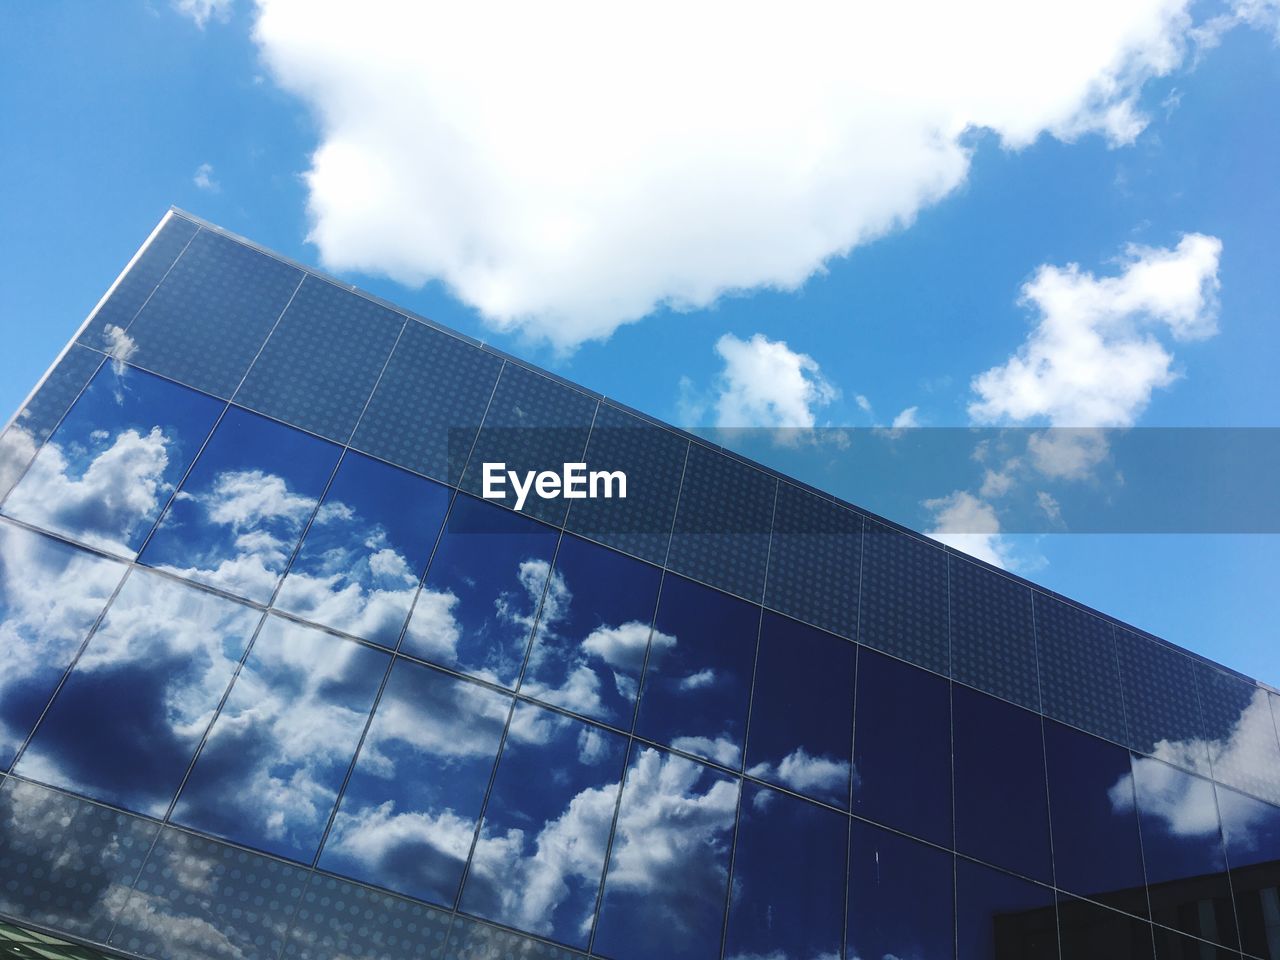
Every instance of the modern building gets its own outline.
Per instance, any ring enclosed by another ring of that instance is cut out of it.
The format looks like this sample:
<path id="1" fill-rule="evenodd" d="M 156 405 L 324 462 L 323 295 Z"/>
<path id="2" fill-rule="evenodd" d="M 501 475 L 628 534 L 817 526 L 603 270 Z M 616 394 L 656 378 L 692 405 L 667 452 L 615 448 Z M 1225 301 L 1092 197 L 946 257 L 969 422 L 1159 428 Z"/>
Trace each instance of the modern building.
<path id="1" fill-rule="evenodd" d="M 176 210 L 165 217 L 0 437 L 0 935 L 10 956 L 351 960 L 599 957 L 614 960 L 1170 960 L 1280 956 L 1280 695 L 1261 684 L 275 255 Z M 626 498 L 531 498 L 522 511 L 480 498 L 484 462 L 523 472 L 577 463 L 627 474 Z"/>

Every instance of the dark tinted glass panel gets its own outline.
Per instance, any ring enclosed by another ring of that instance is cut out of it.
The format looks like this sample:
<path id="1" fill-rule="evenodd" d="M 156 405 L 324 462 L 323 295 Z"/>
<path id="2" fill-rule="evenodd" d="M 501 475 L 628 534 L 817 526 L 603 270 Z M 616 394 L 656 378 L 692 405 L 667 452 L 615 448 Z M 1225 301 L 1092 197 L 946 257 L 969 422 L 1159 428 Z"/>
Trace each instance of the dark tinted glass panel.
<path id="1" fill-rule="evenodd" d="M 1280 804 L 1280 745 L 1266 690 L 1204 664 L 1196 666 L 1197 685 L 1204 717 L 1213 776 L 1222 782 Z"/>
<path id="2" fill-rule="evenodd" d="M 1152 960 L 1154 955 L 1152 926 L 1144 920 L 1085 901 L 1070 897 L 1062 897 L 1058 903 L 1061 953 L 1062 960 Z"/>
<path id="3" fill-rule="evenodd" d="M 696 762 L 636 743 L 623 790 L 593 952 L 619 960 L 649 960 L 656 957 L 691 960 L 718 955 L 725 910 L 730 849 L 740 782 Z"/>
<path id="4" fill-rule="evenodd" d="M 757 602 L 762 598 L 777 481 L 754 467 L 693 442 L 689 447 L 667 565 L 673 570 Z"/>
<path id="5" fill-rule="evenodd" d="M 954 867 L 952 854 L 853 819 L 850 854 L 846 956 L 862 958 L 947 958 L 953 955 L 954 925 Z"/>
<path id="6" fill-rule="evenodd" d="M 1235 928 L 1213 784 L 1150 758 L 1134 757 L 1132 763 L 1152 917 L 1156 923 L 1234 947 Z M 1119 782 L 1112 796 L 1122 804 L 1127 794 Z"/>
<path id="7" fill-rule="evenodd" d="M 385 671 L 387 656 L 371 648 L 274 617 L 268 616 L 180 795 L 174 814 L 174 820 L 244 844 L 308 863 L 313 858 Z"/>
<path id="8" fill-rule="evenodd" d="M 767 957 L 782 960 L 806 960 L 823 957 L 839 957 L 843 935 L 848 817 L 764 787 L 747 783 L 743 797 L 734 855 L 732 889 L 724 951 L 726 957 Z"/>
<path id="9" fill-rule="evenodd" d="M 958 685 L 953 690 L 956 846 L 960 852 L 1043 882 L 1052 882 L 1045 770 L 1040 717 L 1018 707 Z"/>
<path id="10" fill-rule="evenodd" d="M 863 643 L 943 674 L 949 671 L 949 655 L 947 592 L 947 555 L 942 548 L 869 521 L 864 537 L 859 638 Z"/>
<path id="11" fill-rule="evenodd" d="M 1135 814 L 1128 751 L 1056 723 L 1045 722 L 1045 737 L 1057 887 L 1139 915 L 1148 914 L 1137 819 Z"/>
<path id="12" fill-rule="evenodd" d="M 405 322 L 404 317 L 359 295 L 314 277 L 307 277 L 297 291 L 236 394 L 235 402 L 343 443 L 349 439 Z"/>
<path id="13" fill-rule="evenodd" d="M 262 603 L 268 601 L 294 550 L 338 459 L 339 447 L 233 407 L 222 420 L 142 554 L 142 562 Z"/>
<path id="14" fill-rule="evenodd" d="M 786 483 L 778 485 L 777 502 L 770 548 L 765 605 L 849 638 L 856 637 L 863 519 L 852 510 Z"/>
<path id="15" fill-rule="evenodd" d="M 0 913 L 98 941 L 105 941 L 115 915 L 142 865 L 158 827 L 150 822 L 13 779 L 6 779 L 0 789 Z"/>
<path id="16" fill-rule="evenodd" d="M 523 476 L 529 471 L 558 470 L 563 463 L 582 461 L 597 401 L 583 393 L 510 362 L 503 369 L 467 467 L 461 487 L 477 494 L 483 491 L 482 463 L 506 463 L 506 469 Z M 569 500 L 561 498 L 543 499 L 531 492 L 522 511 L 557 524 L 563 522 Z M 514 507 L 515 497 L 508 483 L 505 504 Z"/>
<path id="17" fill-rule="evenodd" d="M 1271 960 L 1280 960 L 1280 808 L 1218 786 L 1216 793 L 1225 839 L 1242 945 L 1246 954 Z"/>
<path id="18" fill-rule="evenodd" d="M 674 576 L 665 578 L 642 689 L 636 729 L 639 735 L 731 767 L 740 767 L 760 613 L 759 608 L 711 589 Z"/>
<path id="19" fill-rule="evenodd" d="M 747 768 L 751 775 L 847 809 L 849 799 L 856 647 L 849 641 L 809 628 L 773 613 L 764 614 L 752 706 Z"/>
<path id="20" fill-rule="evenodd" d="M 663 563 L 666 558 L 688 441 L 668 430 L 651 424 L 603 402 L 599 407 L 589 440 L 585 459 L 589 469 L 622 470 L 628 478 L 627 499 L 607 498 L 576 500 L 571 504 L 566 523 L 568 528 L 597 540 L 656 563 Z"/>
<path id="21" fill-rule="evenodd" d="M 198 233 L 127 329 L 132 359 L 144 367 L 223 398 L 231 396 L 302 278 L 302 272 L 243 244 L 204 230 Z"/>
<path id="22" fill-rule="evenodd" d="M 405 326 L 351 442 L 355 447 L 437 479 L 457 484 L 503 363 L 501 359 L 459 339 L 412 320 Z"/>
<path id="23" fill-rule="evenodd" d="M 1117 665 L 1116 648 L 1111 624 L 1059 600 L 1037 593 L 1034 598 L 1042 699 L 1045 714 L 1074 726 L 1118 742 L 1125 742 L 1126 731 Z"/>
<path id="24" fill-rule="evenodd" d="M 108 349 L 112 344 L 112 338 L 108 334 L 108 327 L 126 330 L 138 312 L 198 230 L 195 224 L 179 216 L 170 214 L 100 306 L 80 336 L 79 342 L 98 349 Z"/>
<path id="25" fill-rule="evenodd" d="M 397 660 L 380 701 L 319 862 L 322 868 L 446 906 L 453 905 L 511 705 L 510 698 L 488 689 L 403 660 Z"/>
<path id="26" fill-rule="evenodd" d="M 583 960 L 581 955 L 558 946 L 535 940 L 458 915 L 452 924 L 447 950 L 445 954 L 446 960 Z"/>
<path id="27" fill-rule="evenodd" d="M 1031 592 L 1029 587 L 954 555 L 949 555 L 951 654 L 951 675 L 959 681 L 1035 710 L 1040 709 Z"/>
<path id="28" fill-rule="evenodd" d="M 297 908 L 283 956 L 286 960 L 436 960 L 442 957 L 451 917 L 447 912 L 382 893 L 335 878 L 316 874 L 311 877 Z"/>
<path id="29" fill-rule="evenodd" d="M 517 682 L 548 579 L 558 536 L 556 530 L 513 512 L 466 496 L 457 496 L 412 615 L 402 646 L 406 652 L 512 688 Z"/>
<path id="30" fill-rule="evenodd" d="M 103 365 L 7 499 L 3 510 L 9 515 L 115 553 L 133 557 L 214 424 L 222 406 L 219 402 L 121 364 Z"/>
<path id="31" fill-rule="evenodd" d="M 55 688 L 127 569 L 123 564 L 102 559 L 4 522 L 0 522 L 0 769 L 6 769 L 45 708 Z"/>
<path id="32" fill-rule="evenodd" d="M 311 620 L 392 648 L 396 645 L 448 507 L 450 496 L 446 487 L 352 452 L 344 457 L 274 603 L 277 607 Z"/>
<path id="33" fill-rule="evenodd" d="M 137 569 L 121 589 L 44 718 L 16 769 L 23 775 L 156 817 L 164 816 L 262 615 L 254 609 Z"/>
<path id="34" fill-rule="evenodd" d="M 1215 946 L 1214 944 L 1187 936 L 1156 925 L 1154 929 L 1157 960 L 1235 960 L 1241 955 L 1235 951 Z"/>
<path id="35" fill-rule="evenodd" d="M 1052 890 L 960 858 L 956 864 L 957 914 L 957 960 L 1058 960 L 1056 909 Z"/>
<path id="36" fill-rule="evenodd" d="M 1209 770 L 1203 723 L 1194 680 L 1193 661 L 1182 653 L 1129 631 L 1117 628 L 1116 635 L 1130 746 L 1140 752 L 1154 755 L 1168 762 L 1208 775 Z"/>
<path id="37" fill-rule="evenodd" d="M 521 688 L 522 693 L 629 730 L 657 600 L 660 570 L 573 536 L 564 537 L 557 553 L 551 589 L 543 610 Z"/>
<path id="38" fill-rule="evenodd" d="M 858 666 L 853 784 L 853 813 L 949 847 L 952 841 L 950 701 L 948 681 L 900 662 L 865 650 L 860 651 Z"/>
<path id="39" fill-rule="evenodd" d="M 171 829 L 166 829 L 158 840 L 118 920 L 110 940 L 111 946 L 148 956 L 220 960 L 274 960 L 283 948 L 288 926 L 306 880 L 306 870 Z"/>
<path id="40" fill-rule="evenodd" d="M 464 911 L 580 948 L 586 948 L 599 893 L 610 827 L 625 761 L 626 741 L 623 737 L 523 702 L 515 709 L 461 900 Z"/>

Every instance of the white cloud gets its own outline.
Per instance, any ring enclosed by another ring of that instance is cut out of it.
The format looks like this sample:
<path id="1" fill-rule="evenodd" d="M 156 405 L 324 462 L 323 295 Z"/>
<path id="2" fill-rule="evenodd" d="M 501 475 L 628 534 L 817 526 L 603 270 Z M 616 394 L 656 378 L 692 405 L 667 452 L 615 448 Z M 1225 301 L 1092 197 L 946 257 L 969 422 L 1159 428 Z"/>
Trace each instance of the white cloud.
<path id="1" fill-rule="evenodd" d="M 773 780 L 798 792 L 809 793 L 816 790 L 826 792 L 847 788 L 850 774 L 850 763 L 846 760 L 834 760 L 828 757 L 811 755 L 801 747 L 787 755 L 775 766 L 770 763 L 759 764 L 747 771 L 752 777 Z M 766 791 L 758 796 L 769 796 Z"/>
<path id="2" fill-rule="evenodd" d="M 212 165 L 206 162 L 199 165 L 193 177 L 193 182 L 196 187 L 207 192 L 217 192 L 220 188 L 220 184 L 213 176 L 213 169 Z"/>
<path id="3" fill-rule="evenodd" d="M 235 0 L 172 0 L 172 6 L 176 11 L 192 20 L 202 30 L 211 20 L 224 23 L 229 20 Z"/>
<path id="4" fill-rule="evenodd" d="M 926 532 L 932 538 L 1001 568 L 1007 568 L 1011 562 L 1010 547 L 1000 535 L 1000 523 L 993 506 L 966 491 L 956 490 L 947 496 L 924 501 L 923 506 L 934 513 L 934 528 Z"/>
<path id="5" fill-rule="evenodd" d="M 1128 246 L 1121 274 L 1100 279 L 1072 264 L 1064 268 L 1043 264 L 1022 290 L 1022 302 L 1039 313 L 1039 322 L 1020 349 L 1004 364 L 988 370 L 974 379 L 973 388 L 978 397 L 968 409 L 977 422 L 1042 420 L 1055 427 L 1123 427 L 1132 425 L 1147 405 L 1154 390 L 1171 384 L 1177 377 L 1161 334 L 1179 342 L 1203 339 L 1216 334 L 1218 267 L 1222 246 L 1218 238 L 1187 233 L 1173 249 Z"/>
<path id="6" fill-rule="evenodd" d="M 892 422 L 891 429 L 898 431 L 906 429 L 915 428 L 919 426 L 918 409 L 917 405 L 906 408 L 897 415 Z"/>
<path id="7" fill-rule="evenodd" d="M 18 481 L 27 466 L 36 455 L 36 443 L 31 433 L 16 423 L 0 437 L 0 501 Z"/>
<path id="8" fill-rule="evenodd" d="M 791 350 L 784 341 L 771 341 L 759 332 L 746 341 L 726 333 L 717 341 L 716 350 L 724 362 L 716 408 L 717 426 L 722 428 L 755 427 L 812 429 L 815 425 L 815 410 L 833 401 L 840 393 L 822 375 L 818 364 L 811 356 Z"/>
<path id="9" fill-rule="evenodd" d="M 1188 0 L 1084 1 L 1063 12 L 1020 3 L 848 6 L 811 2 L 789 8 L 789 15 L 727 3 L 650 5 L 643 16 L 599 4 L 416 5 L 370 0 L 355 14 L 344 4 L 306 0 L 259 0 L 255 37 L 272 76 L 313 111 L 321 134 L 306 177 L 315 242 L 327 267 L 385 274 L 414 285 L 438 277 L 498 330 L 520 330 L 564 348 L 608 334 L 660 306 L 703 307 L 727 292 L 763 287 L 796 288 L 831 258 L 898 228 L 965 182 L 971 153 L 961 142 L 972 128 L 990 128 L 1008 148 L 1023 148 L 1046 132 L 1065 140 L 1096 132 L 1119 144 L 1133 141 L 1145 123 L 1136 101 L 1144 82 L 1183 63 L 1191 23 Z M 221 4 L 191 2 L 192 15 L 208 19 Z"/>

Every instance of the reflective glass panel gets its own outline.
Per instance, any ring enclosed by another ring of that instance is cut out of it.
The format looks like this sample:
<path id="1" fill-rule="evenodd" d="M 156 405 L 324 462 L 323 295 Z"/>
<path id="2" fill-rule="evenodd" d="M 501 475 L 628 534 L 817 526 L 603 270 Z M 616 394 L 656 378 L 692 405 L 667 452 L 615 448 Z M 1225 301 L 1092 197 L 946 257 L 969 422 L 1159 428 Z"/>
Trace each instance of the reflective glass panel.
<path id="1" fill-rule="evenodd" d="M 952 956 L 954 936 L 954 867 L 952 854 L 853 819 L 848 887 L 847 956 L 875 960 L 890 957 L 930 960 Z"/>
<path id="2" fill-rule="evenodd" d="M 718 955 L 725 912 L 729 860 L 740 782 L 694 761 L 636 743 L 626 777 L 592 952 L 621 960 L 697 960 Z"/>
<path id="3" fill-rule="evenodd" d="M 1157 960 L 1236 960 L 1241 955 L 1234 951 L 1218 947 L 1208 942 L 1190 937 L 1156 925 L 1154 931 Z"/>
<path id="4" fill-rule="evenodd" d="M 1123 629 L 1116 629 L 1116 637 L 1130 746 L 1136 750 L 1207 776 L 1210 772 L 1204 728 L 1194 677 L 1194 661 L 1186 655 L 1163 644 Z"/>
<path id="5" fill-rule="evenodd" d="M 4 504 L 5 514 L 117 554 L 134 556 L 210 430 L 222 406 L 220 402 L 119 363 L 104 364 L 56 430 Z"/>
<path id="6" fill-rule="evenodd" d="M 1216 780 L 1280 804 L 1280 745 L 1266 690 L 1205 664 L 1196 664 L 1196 681 L 1205 722 L 1212 773 Z"/>
<path id="7" fill-rule="evenodd" d="M 141 561 L 196 581 L 221 588 L 259 602 L 268 602 L 338 459 L 339 447 L 234 407 L 227 412 L 143 552 Z"/>
<path id="8" fill-rule="evenodd" d="M 848 817 L 756 784 L 745 784 L 734 855 L 732 889 L 724 951 L 728 958 L 767 957 L 776 960 L 809 960 L 840 957 L 843 935 Z"/>
<path id="9" fill-rule="evenodd" d="M 453 906 L 512 700 L 489 689 L 404 660 L 397 660 L 374 716 L 318 865 L 325 869 L 435 903 Z"/>
<path id="10" fill-rule="evenodd" d="M 1280 808 L 1220 786 L 1216 789 L 1235 901 L 1242 947 L 1246 953 L 1269 960 L 1280 960 Z"/>
<path id="11" fill-rule="evenodd" d="M 1044 882 L 1052 882 L 1044 755 L 1039 715 L 958 685 L 953 690 L 953 733 L 955 740 L 955 807 L 957 851 Z"/>
<path id="12" fill-rule="evenodd" d="M 313 859 L 387 666 L 387 656 L 374 649 L 278 618 L 268 616 L 176 804 L 173 820 L 228 839 L 308 863 Z"/>
<path id="13" fill-rule="evenodd" d="M 1031 591 L 1027 585 L 950 553 L 948 559 L 950 629 L 951 633 L 951 676 L 969 685 L 1035 710 L 1040 708 Z"/>
<path id="14" fill-rule="evenodd" d="M 853 722 L 853 699 L 856 646 L 848 641 L 767 612 L 763 621 L 752 705 L 747 764 L 750 775 L 848 809 Z"/>
<path id="15" fill-rule="evenodd" d="M 392 648 L 397 644 L 423 571 L 448 507 L 449 493 L 446 487 L 355 453 L 348 453 L 343 459 L 274 602 L 276 606 L 296 615 Z"/>
<path id="16" fill-rule="evenodd" d="M 609 832 L 625 761 L 626 740 L 619 735 L 523 702 L 515 709 L 461 900 L 461 910 L 583 949 L 588 944 L 602 876 Z"/>
<path id="17" fill-rule="evenodd" d="M 116 913 L 140 869 L 159 827 L 153 823 L 9 777 L 0 788 L 0 913 L 98 941 L 105 941 Z"/>
<path id="18" fill-rule="evenodd" d="M 415 605 L 403 643 L 404 652 L 513 688 L 518 678 L 547 580 L 559 534 L 552 528 L 512 511 L 458 494 Z"/>
<path id="19" fill-rule="evenodd" d="M 565 536 L 557 553 L 551 589 L 543 610 L 521 688 L 522 693 L 628 730 L 631 726 L 635 700 L 655 610 L 660 579 L 659 569 L 574 537 Z"/>
<path id="20" fill-rule="evenodd" d="M 864 648 L 860 650 L 858 666 L 853 784 L 853 813 L 949 847 L 952 839 L 950 702 L 948 681 Z"/>
<path id="21" fill-rule="evenodd" d="M 1060 946 L 1062 960 L 1152 960 L 1154 955 L 1152 926 L 1144 920 L 1069 896 L 1062 896 L 1058 905 Z"/>
<path id="22" fill-rule="evenodd" d="M 16 769 L 23 775 L 156 817 L 164 816 L 262 615 L 256 610 L 143 570 L 135 570 L 121 589 L 38 728 Z"/>
<path id="23" fill-rule="evenodd" d="M 643 685 L 636 729 L 637 734 L 731 767 L 740 766 L 760 612 L 759 608 L 714 590 L 668 574 L 664 581 Z"/>
<path id="24" fill-rule="evenodd" d="M 1213 784 L 1153 759 L 1131 756 L 1132 768 L 1152 917 L 1156 923 L 1233 947 L 1237 938 Z M 1121 806 L 1128 795 L 1119 780 L 1112 796 Z"/>
<path id="25" fill-rule="evenodd" d="M 458 915 L 451 924 L 445 960 L 586 960 L 581 955 L 558 946 L 525 936 Z"/>
<path id="26" fill-rule="evenodd" d="M 868 522 L 864 533 L 860 591 L 859 640 L 868 645 L 945 675 L 950 668 L 947 577 L 947 554 L 938 544 L 905 534 L 878 523 Z"/>
<path id="27" fill-rule="evenodd" d="M 1058 960 L 1058 951 L 1055 900 L 1051 889 L 960 858 L 956 863 L 957 919 L 957 960 Z"/>
<path id="28" fill-rule="evenodd" d="M 451 919 L 448 912 L 379 892 L 329 876 L 312 874 L 292 922 L 283 960 L 436 960 L 442 957 Z"/>
<path id="29" fill-rule="evenodd" d="M 0 522 L 0 769 L 7 769 L 50 699 L 58 683 L 125 572 L 125 564 L 108 561 L 5 522 Z"/>
<path id="30" fill-rule="evenodd" d="M 1034 593 L 1034 609 L 1041 694 L 1044 714 L 1118 743 L 1126 741 L 1126 727 L 1113 628 L 1110 623 L 1073 605 L 1041 593 Z"/>
<path id="31" fill-rule="evenodd" d="M 283 947 L 289 922 L 306 881 L 306 870 L 173 829 L 164 829 L 112 931 L 109 945 L 146 956 L 200 960 L 275 960 Z"/>
<path id="32" fill-rule="evenodd" d="M 1148 912 L 1138 826 L 1133 800 L 1128 751 L 1051 721 L 1045 722 L 1045 741 L 1057 887 L 1144 917 Z"/>

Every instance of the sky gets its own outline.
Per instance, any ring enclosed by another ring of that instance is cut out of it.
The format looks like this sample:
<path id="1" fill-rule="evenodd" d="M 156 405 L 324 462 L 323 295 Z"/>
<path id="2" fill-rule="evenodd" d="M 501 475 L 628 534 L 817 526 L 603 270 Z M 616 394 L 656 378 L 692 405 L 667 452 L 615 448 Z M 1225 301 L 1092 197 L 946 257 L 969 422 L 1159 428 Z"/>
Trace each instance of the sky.
<path id="1" fill-rule="evenodd" d="M 1108 532 L 1078 511 L 1123 493 L 1122 437 L 1145 428 L 1275 427 L 1280 403 L 1280 272 L 1274 268 L 1280 204 L 1280 6 L 1261 0 L 1206 4 L 1148 0 L 1064 6 L 992 3 L 848 12 L 799 2 L 784 23 L 739 5 L 651 6 L 640 19 L 577 3 L 479 13 L 450 6 L 306 3 L 289 0 L 129 0 L 109 6 L 51 2 L 10 9 L 0 48 L 0 409 L 13 411 L 171 203 L 678 426 L 757 429 L 721 437 L 767 463 L 1272 684 L 1280 683 L 1280 642 L 1274 614 L 1280 543 L 1277 533 L 1187 533 L 1173 506 L 1159 533 Z M 858 456 L 867 444 L 946 434 L 948 446 L 977 427 L 955 468 L 904 495 L 892 475 Z M 1037 504 L 1041 525 L 1013 518 L 1016 504 Z M 1196 458 L 1197 440 L 1172 455 Z"/>

